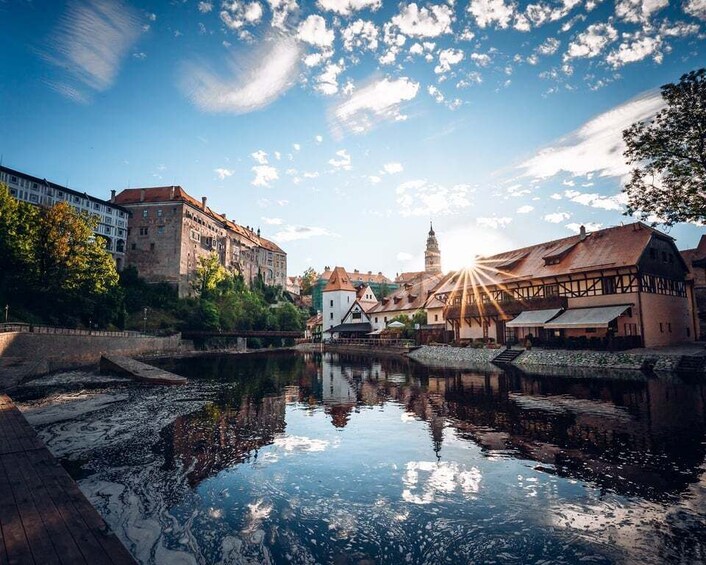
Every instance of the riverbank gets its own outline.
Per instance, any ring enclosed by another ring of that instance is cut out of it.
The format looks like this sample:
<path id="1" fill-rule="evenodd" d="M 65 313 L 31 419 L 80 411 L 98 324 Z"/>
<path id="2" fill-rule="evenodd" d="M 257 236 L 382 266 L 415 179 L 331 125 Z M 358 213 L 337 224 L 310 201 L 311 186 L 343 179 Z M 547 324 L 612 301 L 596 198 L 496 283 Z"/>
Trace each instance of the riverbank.
<path id="1" fill-rule="evenodd" d="M 688 350 L 663 351 L 645 350 L 635 350 L 624 352 L 615 352 L 552 350 L 535 349 L 524 351 L 511 363 L 521 369 L 534 370 L 544 367 L 563 367 L 579 369 L 609 369 L 638 371 L 647 370 L 658 372 L 675 372 L 686 357 L 702 356 L 706 354 L 702 349 L 693 348 Z M 409 354 L 410 358 L 423 362 L 428 361 L 449 363 L 456 366 L 465 364 L 471 366 L 491 363 L 504 349 L 487 349 L 459 348 L 444 346 L 423 346 Z M 706 375 L 706 368 L 702 367 L 697 373 Z"/>

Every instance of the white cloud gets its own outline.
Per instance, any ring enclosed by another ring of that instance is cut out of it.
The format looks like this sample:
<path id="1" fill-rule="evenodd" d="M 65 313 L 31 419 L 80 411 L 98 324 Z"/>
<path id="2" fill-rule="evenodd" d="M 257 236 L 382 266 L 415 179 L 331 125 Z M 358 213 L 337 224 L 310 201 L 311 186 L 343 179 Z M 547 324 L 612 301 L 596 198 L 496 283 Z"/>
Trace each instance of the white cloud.
<path id="1" fill-rule="evenodd" d="M 589 232 L 595 231 L 599 230 L 603 228 L 603 224 L 591 222 L 588 222 L 583 224 L 576 223 L 572 223 L 566 224 L 566 228 L 574 232 L 575 233 L 579 233 L 582 226 Z"/>
<path id="2" fill-rule="evenodd" d="M 622 211 L 627 201 L 627 196 L 623 193 L 613 196 L 605 196 L 595 193 L 583 193 L 573 190 L 566 190 L 563 195 L 573 202 L 587 206 L 607 210 Z"/>
<path id="3" fill-rule="evenodd" d="M 553 55 L 558 49 L 560 45 L 560 41 L 558 39 L 549 37 L 542 44 L 537 47 L 536 52 L 537 53 L 544 56 Z"/>
<path id="4" fill-rule="evenodd" d="M 450 188 L 423 180 L 412 180 L 399 185 L 396 190 L 398 210 L 402 216 L 436 216 L 455 213 L 471 205 L 469 195 L 471 191 L 469 185 L 461 184 L 455 185 Z"/>
<path id="5" fill-rule="evenodd" d="M 446 5 L 431 5 L 428 7 L 419 8 L 416 3 L 412 3 L 401 8 L 400 13 L 392 18 L 392 23 L 398 27 L 401 33 L 413 37 L 434 37 L 451 32 L 451 25 L 453 18 L 453 12 L 452 8 Z"/>
<path id="6" fill-rule="evenodd" d="M 319 47 L 330 47 L 334 40 L 334 30 L 328 29 L 324 18 L 318 15 L 310 15 L 299 25 L 297 33 L 297 38 L 311 45 Z"/>
<path id="7" fill-rule="evenodd" d="M 260 164 L 268 164 L 268 154 L 263 150 L 258 150 L 258 151 L 251 153 L 251 157 L 257 162 Z"/>
<path id="8" fill-rule="evenodd" d="M 269 165 L 258 165 L 251 168 L 251 170 L 255 173 L 255 177 L 251 183 L 254 186 L 271 187 L 270 182 L 280 179 L 276 168 Z"/>
<path id="9" fill-rule="evenodd" d="M 534 207 L 530 205 L 524 205 L 520 207 L 515 211 L 519 214 L 526 214 L 532 212 L 534 209 Z"/>
<path id="10" fill-rule="evenodd" d="M 378 122 L 382 120 L 405 120 L 407 116 L 401 113 L 401 103 L 414 99 L 418 93 L 419 83 L 413 81 L 406 77 L 395 79 L 386 79 L 379 80 L 357 90 L 349 98 L 338 105 L 333 111 L 333 115 L 338 125 L 357 133 L 361 133 L 370 129 Z"/>
<path id="11" fill-rule="evenodd" d="M 373 22 L 359 19 L 350 23 L 347 27 L 343 28 L 341 33 L 343 42 L 344 49 L 351 52 L 355 49 L 359 49 L 375 51 L 378 46 L 378 41 L 379 31 Z"/>
<path id="12" fill-rule="evenodd" d="M 247 3 L 226 0 L 222 4 L 222 9 L 219 15 L 222 22 L 230 29 L 234 31 L 239 31 L 246 26 L 256 24 L 261 20 L 263 13 L 262 7 L 258 1 Z"/>
<path id="13" fill-rule="evenodd" d="M 489 55 L 481 53 L 474 53 L 476 52 L 470 54 L 469 58 L 479 67 L 486 67 L 490 64 L 491 60 Z"/>
<path id="14" fill-rule="evenodd" d="M 350 170 L 352 167 L 351 161 L 352 162 L 350 154 L 344 149 L 343 149 L 336 152 L 336 156 L 327 162 L 337 170 Z"/>
<path id="15" fill-rule="evenodd" d="M 512 222 L 512 218 L 508 217 L 498 217 L 495 216 L 491 217 L 480 217 L 476 218 L 477 225 L 481 227 L 494 229 L 503 228 L 510 224 Z"/>
<path id="16" fill-rule="evenodd" d="M 479 27 L 484 28 L 496 23 L 499 28 L 504 29 L 508 27 L 516 11 L 516 5 L 512 2 L 507 4 L 502 0 L 471 0 L 468 6 L 468 12 L 474 16 Z"/>
<path id="17" fill-rule="evenodd" d="M 230 61 L 231 77 L 222 78 L 207 68 L 203 63 L 186 65 L 182 86 L 192 102 L 205 111 L 217 112 L 246 113 L 265 107 L 279 97 L 293 85 L 296 76 L 300 55 L 299 46 L 290 38 L 280 38 L 266 44 L 245 60 L 232 56 Z"/>
<path id="18" fill-rule="evenodd" d="M 662 55 L 659 50 L 662 43 L 660 37 L 650 37 L 644 36 L 631 41 L 624 41 L 619 45 L 618 49 L 611 52 L 606 58 L 606 62 L 614 68 L 618 68 L 626 64 L 636 62 L 644 59 L 652 55 L 657 62 L 661 62 Z"/>
<path id="19" fill-rule="evenodd" d="M 381 182 L 381 177 L 376 175 L 369 175 L 365 177 L 370 183 L 371 184 L 377 184 Z"/>
<path id="20" fill-rule="evenodd" d="M 288 31 L 288 25 L 287 20 L 290 14 L 298 9 L 298 5 L 296 0 L 267 0 L 272 14 L 272 19 L 271 23 L 272 27 L 276 28 L 283 31 Z"/>
<path id="21" fill-rule="evenodd" d="M 316 135 L 315 138 L 316 143 L 318 144 L 322 143 L 323 139 L 324 138 L 320 135 Z"/>
<path id="22" fill-rule="evenodd" d="M 338 83 L 338 77 L 345 68 L 343 58 L 336 63 L 330 63 L 326 65 L 320 75 L 316 77 L 315 89 L 325 95 L 332 95 L 338 92 L 339 88 Z"/>
<path id="23" fill-rule="evenodd" d="M 331 232 L 325 228 L 312 226 L 292 225 L 287 225 L 283 229 L 272 236 L 273 240 L 279 243 L 284 243 L 299 240 L 309 239 L 313 237 L 327 236 L 332 237 L 338 237 L 338 235 Z"/>
<path id="24" fill-rule="evenodd" d="M 268 225 L 281 225 L 285 222 L 280 218 L 274 217 L 263 217 L 261 218 L 264 223 Z"/>
<path id="25" fill-rule="evenodd" d="M 317 4 L 324 10 L 331 11 L 340 15 L 347 16 L 356 11 L 367 9 L 374 11 L 380 8 L 382 4 L 382 0 L 317 0 Z"/>
<path id="26" fill-rule="evenodd" d="M 214 171 L 220 180 L 224 180 L 224 179 L 233 175 L 234 171 L 230 169 L 224 168 L 216 168 L 218 169 L 214 169 Z"/>
<path id="27" fill-rule="evenodd" d="M 211 12 L 213 8 L 213 3 L 209 1 L 200 1 L 197 6 L 199 11 L 199 12 L 204 13 L 203 14 Z"/>
<path id="28" fill-rule="evenodd" d="M 550 198 L 556 200 L 561 200 L 562 198 L 561 194 L 557 193 L 552 193 L 554 194 L 550 195 Z"/>
<path id="29" fill-rule="evenodd" d="M 396 256 L 397 261 L 401 261 L 405 262 L 410 260 L 413 259 L 413 255 L 407 252 L 398 252 Z"/>
<path id="30" fill-rule="evenodd" d="M 623 157 L 624 144 L 622 138 L 622 131 L 634 122 L 649 119 L 665 105 L 659 92 L 649 92 L 639 97 L 631 100 L 595 117 L 553 145 L 541 150 L 533 157 L 518 166 L 525 171 L 524 176 L 539 178 L 549 178 L 563 171 L 570 173 L 575 176 L 596 172 L 603 176 L 621 176 L 627 174 L 630 170 Z"/>
<path id="31" fill-rule="evenodd" d="M 570 218 L 571 214 L 564 212 L 559 212 L 555 213 L 546 214 L 543 219 L 547 222 L 552 223 L 560 223 Z"/>
<path id="32" fill-rule="evenodd" d="M 439 65 L 435 66 L 434 72 L 437 74 L 441 74 L 447 72 L 451 69 L 451 66 L 458 64 L 463 58 L 463 50 L 450 48 L 439 51 Z"/>
<path id="33" fill-rule="evenodd" d="M 597 23 L 588 26 L 586 30 L 577 36 L 575 40 L 570 43 L 568 50 L 564 56 L 564 60 L 568 60 L 576 58 L 593 58 L 600 54 L 605 47 L 617 39 L 618 35 L 616 29 L 609 23 Z"/>
<path id="34" fill-rule="evenodd" d="M 706 0 L 688 0 L 684 6 L 684 11 L 689 14 L 699 19 L 706 20 Z"/>
<path id="35" fill-rule="evenodd" d="M 72 2 L 67 12 L 61 16 L 43 56 L 46 60 L 67 72 L 72 82 L 77 82 L 81 85 L 57 84 L 56 90 L 77 101 L 88 101 L 87 94 L 78 89 L 84 87 L 97 92 L 105 91 L 113 85 L 118 74 L 120 64 L 140 35 L 141 23 L 137 13 L 130 7 L 119 2 L 108 2 L 103 0 L 81 1 Z"/>
<path id="36" fill-rule="evenodd" d="M 401 173 L 404 169 L 401 163 L 397 162 L 390 162 L 383 165 L 384 171 L 388 174 L 394 174 Z"/>
<path id="37" fill-rule="evenodd" d="M 670 0 L 617 0 L 615 12 L 617 17 L 630 22 L 636 23 L 649 21 L 652 14 L 668 6 Z"/>

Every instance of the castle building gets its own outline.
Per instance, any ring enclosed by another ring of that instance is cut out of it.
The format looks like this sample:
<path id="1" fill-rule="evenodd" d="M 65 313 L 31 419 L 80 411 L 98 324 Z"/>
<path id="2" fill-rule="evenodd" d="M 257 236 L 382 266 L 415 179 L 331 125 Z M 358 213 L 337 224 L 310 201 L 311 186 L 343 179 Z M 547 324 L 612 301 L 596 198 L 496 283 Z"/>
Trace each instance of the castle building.
<path id="1" fill-rule="evenodd" d="M 126 189 L 116 195 L 114 190 L 111 201 L 130 211 L 127 238 L 127 264 L 136 267 L 140 276 L 149 282 L 165 282 L 176 286 L 180 297 L 188 296 L 192 291 L 192 284 L 199 258 L 216 253 L 222 265 L 231 272 L 240 274 L 250 283 L 259 275 L 266 284 L 286 288 L 287 280 L 287 257 L 285 252 L 274 243 L 261 236 L 259 230 L 239 225 L 208 207 L 206 196 L 199 201 L 192 197 L 180 186 L 160 187 Z"/>
<path id="2" fill-rule="evenodd" d="M 361 337 L 367 335 L 371 330 L 370 318 L 366 311 L 366 304 L 359 299 L 358 291 L 351 282 L 349 275 L 343 267 L 336 267 L 331 274 L 323 291 L 323 333 L 326 338 L 339 336 L 354 337 Z"/>
<path id="3" fill-rule="evenodd" d="M 9 188 L 11 195 L 18 200 L 37 206 L 50 207 L 60 202 L 65 202 L 73 207 L 77 212 L 84 212 L 99 219 L 94 233 L 105 241 L 106 249 L 114 259 L 118 270 L 122 269 L 125 259 L 125 246 L 129 212 L 123 207 L 76 190 L 18 171 L 0 165 L 0 183 L 6 184 Z"/>

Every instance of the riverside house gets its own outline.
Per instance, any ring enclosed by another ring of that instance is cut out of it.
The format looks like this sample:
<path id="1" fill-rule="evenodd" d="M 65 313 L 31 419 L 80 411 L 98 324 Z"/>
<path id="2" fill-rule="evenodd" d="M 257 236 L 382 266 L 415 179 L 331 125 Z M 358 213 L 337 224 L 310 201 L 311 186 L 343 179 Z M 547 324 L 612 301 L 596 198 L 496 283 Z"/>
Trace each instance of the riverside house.
<path id="1" fill-rule="evenodd" d="M 523 342 L 529 337 L 533 342 L 550 346 L 588 348 L 619 348 L 664 346 L 695 340 L 695 329 L 688 269 L 672 238 L 642 223 L 638 222 L 588 233 L 583 227 L 577 235 L 478 259 L 473 267 L 457 272 L 435 291 L 435 295 L 444 305 L 444 318 L 451 328 L 457 341 L 491 340 L 501 344 Z"/>

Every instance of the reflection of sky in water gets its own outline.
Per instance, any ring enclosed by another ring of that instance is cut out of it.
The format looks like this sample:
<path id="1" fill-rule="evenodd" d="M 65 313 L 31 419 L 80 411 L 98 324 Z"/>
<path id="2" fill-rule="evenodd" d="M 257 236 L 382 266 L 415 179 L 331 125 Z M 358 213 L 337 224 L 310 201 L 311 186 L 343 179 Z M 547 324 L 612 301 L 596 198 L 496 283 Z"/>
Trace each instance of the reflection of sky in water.
<path id="1" fill-rule="evenodd" d="M 697 562 L 706 552 L 706 488 L 703 464 L 704 440 L 703 388 L 676 382 L 585 383 L 456 371 L 437 377 L 401 362 L 306 358 L 287 356 L 277 360 L 210 361 L 178 368 L 193 379 L 184 388 L 148 387 L 73 373 L 64 383 L 56 376 L 19 391 L 22 406 L 52 451 L 72 461 L 70 466 L 81 487 L 141 563 L 359 562 L 368 558 L 378 563 L 551 562 Z"/>

